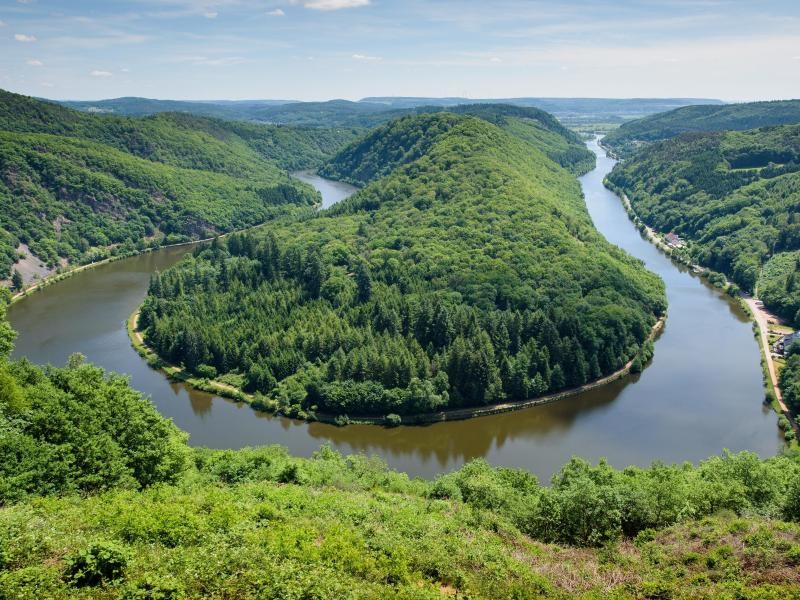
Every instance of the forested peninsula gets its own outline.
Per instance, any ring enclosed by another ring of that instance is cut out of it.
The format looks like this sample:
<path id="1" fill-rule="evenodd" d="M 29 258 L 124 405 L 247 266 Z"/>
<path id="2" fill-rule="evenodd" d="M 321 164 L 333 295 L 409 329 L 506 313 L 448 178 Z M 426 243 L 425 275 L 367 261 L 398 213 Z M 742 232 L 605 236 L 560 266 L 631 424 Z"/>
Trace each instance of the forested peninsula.
<path id="1" fill-rule="evenodd" d="M 286 171 L 317 166 L 356 136 L 352 130 L 269 126 L 225 121 L 182 114 L 161 114 L 141 119 L 82 113 L 56 104 L 0 91 L 0 279 L 9 278 L 22 253 L 30 255 L 47 268 L 89 262 L 111 255 L 127 254 L 153 246 L 208 237 L 261 223 L 277 216 L 313 207 L 319 195 L 310 187 L 290 177 Z"/>
<path id="2" fill-rule="evenodd" d="M 638 262 L 604 240 L 592 226 L 575 176 L 547 156 L 557 145 L 578 157 L 573 170 L 580 171 L 580 142 L 570 135 L 553 144 L 557 129 L 543 133 L 543 122 L 503 116 L 504 127 L 471 115 L 437 113 L 404 118 L 381 127 L 336 155 L 322 170 L 351 181 L 369 182 L 362 190 L 330 210 L 300 220 L 276 221 L 263 230 L 215 241 L 153 279 L 139 319 L 146 342 L 164 358 L 202 377 L 220 377 L 257 395 L 254 405 L 307 419 L 321 413 L 342 417 L 385 416 L 388 422 L 399 422 L 402 416 L 527 399 L 581 384 L 616 371 L 632 359 L 637 370 L 653 351 L 648 335 L 667 307 L 662 282 Z"/>

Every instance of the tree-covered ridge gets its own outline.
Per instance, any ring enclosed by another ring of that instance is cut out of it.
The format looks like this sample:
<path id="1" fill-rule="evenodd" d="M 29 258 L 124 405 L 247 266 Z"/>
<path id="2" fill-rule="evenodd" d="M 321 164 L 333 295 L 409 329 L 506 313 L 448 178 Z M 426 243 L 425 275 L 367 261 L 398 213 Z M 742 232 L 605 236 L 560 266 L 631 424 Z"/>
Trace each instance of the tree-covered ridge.
<path id="1" fill-rule="evenodd" d="M 651 143 L 675 137 L 681 134 L 691 132 L 707 132 L 731 130 L 745 130 L 777 125 L 800 123 L 800 100 L 785 100 L 721 105 L 707 105 L 687 106 L 624 123 L 604 137 L 603 145 L 611 149 L 619 156 L 628 157 L 638 149 Z"/>
<path id="2" fill-rule="evenodd" d="M 143 158 L 179 167 L 208 170 L 241 176 L 250 175 L 250 171 L 277 171 L 275 165 L 283 169 L 294 170 L 315 167 L 356 137 L 357 133 L 351 129 L 339 129 L 277 126 L 216 119 L 181 113 L 163 113 L 141 118 L 86 114 L 55 104 L 0 90 L 0 130 L 23 133 L 46 133 L 86 139 L 108 145 Z"/>
<path id="3" fill-rule="evenodd" d="M 147 341 L 164 357 L 201 375 L 238 373 L 246 389 L 264 394 L 259 403 L 293 414 L 377 415 L 423 413 L 445 408 L 478 406 L 506 399 L 519 400 L 581 384 L 614 371 L 641 352 L 653 324 L 665 308 L 663 284 L 638 262 L 607 242 L 594 230 L 575 178 L 529 144 L 478 118 L 443 114 L 399 122 L 414 134 L 431 122 L 446 123 L 447 131 L 428 126 L 434 138 L 424 155 L 382 177 L 326 213 L 302 222 L 270 226 L 267 234 L 237 236 L 196 251 L 192 257 L 154 279 L 139 319 Z"/>
<path id="4" fill-rule="evenodd" d="M 54 104 L 0 91 L 0 280 L 10 276 L 19 245 L 24 243 L 37 258 L 52 268 L 64 261 L 79 263 L 164 242 L 186 241 L 253 225 L 318 201 L 318 195 L 309 186 L 292 179 L 283 170 L 316 166 L 352 138 L 355 132 L 344 130 L 302 129 L 228 122 L 182 114 L 163 114 L 142 119 L 88 115 Z"/>
<path id="5" fill-rule="evenodd" d="M 511 134 L 533 145 L 554 161 L 577 174 L 581 174 L 593 168 L 594 156 L 575 133 L 562 126 L 553 116 L 538 109 L 501 105 L 488 104 L 456 106 L 441 115 L 443 109 L 434 107 L 423 107 L 417 110 L 430 112 L 419 116 L 408 116 L 397 119 L 375 129 L 340 152 L 319 171 L 324 176 L 358 185 L 363 185 L 388 174 L 397 167 L 420 158 L 455 122 L 453 114 L 476 116 L 496 125 Z"/>
<path id="6" fill-rule="evenodd" d="M 790 319 L 797 319 L 800 289 L 797 283 L 797 263 L 790 253 L 800 249 L 800 126 L 779 126 L 748 131 L 699 134 L 690 134 L 650 146 L 629 160 L 617 165 L 607 179 L 628 195 L 636 212 L 644 222 L 663 232 L 674 231 L 691 241 L 690 254 L 699 263 L 726 274 L 745 290 L 753 291 L 761 273 L 765 301 Z"/>

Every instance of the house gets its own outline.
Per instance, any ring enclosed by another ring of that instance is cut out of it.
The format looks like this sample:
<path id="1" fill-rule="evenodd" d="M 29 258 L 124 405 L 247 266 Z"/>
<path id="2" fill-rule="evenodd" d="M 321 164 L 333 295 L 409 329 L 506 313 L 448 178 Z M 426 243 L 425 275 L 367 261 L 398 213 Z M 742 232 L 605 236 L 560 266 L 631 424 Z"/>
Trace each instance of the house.
<path id="1" fill-rule="evenodd" d="M 800 341 L 800 331 L 785 335 L 778 339 L 773 346 L 773 349 L 776 354 L 785 355 L 792 345 Z"/>
<path id="2" fill-rule="evenodd" d="M 673 248 L 679 248 L 684 246 L 684 243 L 678 235 L 673 232 L 669 232 L 671 233 L 666 234 L 665 239 L 667 245 Z"/>

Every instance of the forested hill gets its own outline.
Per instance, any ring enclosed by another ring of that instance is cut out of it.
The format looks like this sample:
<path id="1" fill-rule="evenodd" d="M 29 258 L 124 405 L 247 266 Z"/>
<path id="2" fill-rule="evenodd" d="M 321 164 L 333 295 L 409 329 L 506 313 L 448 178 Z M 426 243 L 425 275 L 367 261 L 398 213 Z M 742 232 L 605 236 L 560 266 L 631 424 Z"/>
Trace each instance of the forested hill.
<path id="1" fill-rule="evenodd" d="M 333 210 L 299 223 L 275 223 L 266 230 L 218 242 L 155 278 L 140 316 L 146 339 L 162 356 L 206 377 L 226 373 L 228 382 L 238 377 L 247 390 L 261 393 L 256 405 L 310 418 L 318 412 L 340 415 L 399 415 L 525 399 L 579 384 L 612 372 L 638 356 L 639 365 L 648 355 L 647 339 L 653 324 L 665 309 L 664 285 L 638 262 L 604 240 L 592 226 L 576 178 L 530 144 L 479 118 L 444 113 L 405 119 L 386 129 L 394 138 L 413 140 L 421 155 L 377 179 Z M 397 160 L 388 151 L 365 153 L 366 161 Z M 363 173 L 380 173 L 382 164 L 375 164 Z"/>
<path id="2" fill-rule="evenodd" d="M 487 105 L 457 106 L 448 111 L 453 117 L 439 115 L 440 108 L 428 108 L 431 114 L 400 118 L 377 128 L 364 137 L 354 142 L 325 165 L 320 172 L 324 176 L 358 185 L 362 185 L 389 173 L 398 166 L 415 160 L 421 156 L 458 121 L 454 114 L 477 116 L 496 125 L 536 147 L 554 161 L 578 174 L 584 173 L 594 167 L 594 155 L 585 146 L 578 135 L 564 127 L 551 115 L 535 108 L 525 108 L 506 105 Z"/>
<path id="3" fill-rule="evenodd" d="M 628 195 L 636 212 L 646 223 L 663 232 L 674 231 L 691 241 L 686 253 L 695 261 L 726 274 L 747 291 L 753 291 L 758 283 L 759 294 L 768 305 L 784 316 L 800 324 L 800 164 L 800 125 L 775 127 L 739 132 L 689 134 L 650 146 L 614 168 L 608 181 Z"/>
<path id="4" fill-rule="evenodd" d="M 142 119 L 88 114 L 0 90 L 0 279 L 8 277 L 22 247 L 51 268 L 64 261 L 81 262 L 102 257 L 111 252 L 129 252 L 153 243 L 182 241 L 253 225 L 297 207 L 313 205 L 318 196 L 310 187 L 294 180 L 283 170 L 315 166 L 353 138 L 353 131 L 279 127 L 222 121 L 182 114 L 164 114 Z"/>
<path id="5" fill-rule="evenodd" d="M 625 123 L 604 137 L 603 144 L 625 159 L 642 146 L 689 132 L 706 132 L 730 130 L 744 130 L 776 125 L 800 123 L 800 100 L 788 100 L 720 105 L 711 105 L 688 106 L 646 117 Z"/>

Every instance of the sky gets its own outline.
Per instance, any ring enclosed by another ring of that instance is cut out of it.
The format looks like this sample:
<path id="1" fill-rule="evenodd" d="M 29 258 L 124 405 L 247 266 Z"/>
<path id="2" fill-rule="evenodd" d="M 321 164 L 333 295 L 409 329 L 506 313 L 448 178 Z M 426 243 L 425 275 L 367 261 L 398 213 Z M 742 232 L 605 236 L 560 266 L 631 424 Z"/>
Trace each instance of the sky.
<path id="1" fill-rule="evenodd" d="M 178 99 L 357 99 L 368 96 L 458 96 L 484 98 L 535 96 L 586 97 L 685 97 L 748 100 L 800 98 L 800 0 L 198 0 L 0 0 L 0 88 L 30 95 L 62 99 L 95 99 L 125 96 Z"/>

